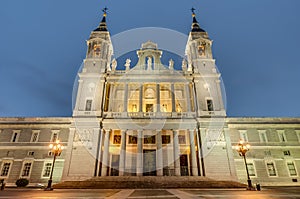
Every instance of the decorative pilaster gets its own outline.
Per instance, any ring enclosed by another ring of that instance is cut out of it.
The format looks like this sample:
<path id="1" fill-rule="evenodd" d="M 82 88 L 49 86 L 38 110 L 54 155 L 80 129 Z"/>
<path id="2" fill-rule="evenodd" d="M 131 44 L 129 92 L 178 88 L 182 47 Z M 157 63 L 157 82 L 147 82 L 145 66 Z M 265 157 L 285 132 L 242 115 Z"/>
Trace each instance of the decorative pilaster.
<path id="1" fill-rule="evenodd" d="M 176 105 L 175 100 L 175 95 L 174 91 L 175 93 L 174 89 L 174 85 L 172 82 L 171 86 L 171 90 L 172 104 L 172 112 L 176 112 L 176 108 L 175 103 Z"/>
<path id="2" fill-rule="evenodd" d="M 143 84 L 140 84 L 139 91 L 139 112 L 143 112 Z"/>
<path id="3" fill-rule="evenodd" d="M 196 152 L 195 147 L 195 143 L 194 136 L 195 138 L 194 131 L 195 130 L 188 130 L 190 140 L 190 144 L 191 166 L 191 170 L 192 176 L 198 176 L 197 163 Z"/>
<path id="4" fill-rule="evenodd" d="M 143 174 L 143 132 L 142 130 L 138 130 L 137 145 L 137 168 L 136 173 L 137 171 L 137 176 L 142 176 Z"/>
<path id="5" fill-rule="evenodd" d="M 109 152 L 110 136 L 110 131 L 109 129 L 105 129 L 104 138 L 104 148 L 102 162 L 102 167 L 101 176 L 106 176 L 108 175 L 109 161 Z"/>
<path id="6" fill-rule="evenodd" d="M 180 149 L 178 137 L 178 132 L 179 134 L 178 130 L 174 130 L 173 133 L 174 147 L 173 145 L 174 155 L 174 162 L 175 174 L 176 176 L 180 176 L 181 175 L 180 170 Z"/>
<path id="7" fill-rule="evenodd" d="M 126 132 L 127 131 L 123 130 L 121 132 L 121 144 L 120 155 L 119 170 L 119 176 L 123 176 L 125 172 L 125 168 L 126 156 Z"/>
<path id="8" fill-rule="evenodd" d="M 187 105 L 187 112 L 191 112 L 191 101 L 189 89 L 189 83 L 186 83 L 185 86 L 186 95 Z"/>
<path id="9" fill-rule="evenodd" d="M 160 87 L 159 83 L 157 84 L 156 85 L 156 90 L 157 104 L 157 112 L 160 112 Z"/>
<path id="10" fill-rule="evenodd" d="M 158 130 L 156 132 L 156 139 L 157 147 L 156 160 L 156 164 L 157 176 L 162 176 L 163 174 L 163 161 L 162 144 L 162 139 L 161 132 L 162 131 Z"/>
<path id="11" fill-rule="evenodd" d="M 129 84 L 125 83 L 124 96 L 124 111 L 122 112 L 129 112 L 127 111 L 128 107 L 128 85 Z"/>

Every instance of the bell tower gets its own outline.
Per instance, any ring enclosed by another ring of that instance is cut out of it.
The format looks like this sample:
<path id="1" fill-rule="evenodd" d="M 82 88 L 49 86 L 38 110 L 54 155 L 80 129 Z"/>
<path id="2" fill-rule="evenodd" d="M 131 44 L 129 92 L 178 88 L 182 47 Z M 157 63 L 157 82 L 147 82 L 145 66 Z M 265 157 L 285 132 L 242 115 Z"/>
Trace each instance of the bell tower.
<path id="1" fill-rule="evenodd" d="M 209 37 L 207 32 L 201 28 L 197 20 L 195 15 L 194 8 L 192 8 L 192 24 L 187 43 L 185 51 L 188 63 L 188 68 L 191 68 L 194 78 L 195 86 L 197 91 L 196 96 L 198 108 L 197 113 L 198 116 L 227 116 L 224 108 L 224 103 L 222 97 L 220 75 L 215 64 L 215 59 L 213 59 L 212 50 L 212 41 Z"/>
<path id="2" fill-rule="evenodd" d="M 87 41 L 87 50 L 86 57 L 83 62 L 82 71 L 79 72 L 79 81 L 75 107 L 73 111 L 73 116 L 87 116 L 91 115 L 94 116 L 101 117 L 102 108 L 101 104 L 103 99 L 102 95 L 104 87 L 104 79 L 107 73 L 111 71 L 110 67 L 111 59 L 113 52 L 112 42 L 111 41 L 109 32 L 107 28 L 106 22 L 107 8 L 103 8 L 103 16 L 102 20 L 97 28 L 91 32 L 89 39 Z"/>

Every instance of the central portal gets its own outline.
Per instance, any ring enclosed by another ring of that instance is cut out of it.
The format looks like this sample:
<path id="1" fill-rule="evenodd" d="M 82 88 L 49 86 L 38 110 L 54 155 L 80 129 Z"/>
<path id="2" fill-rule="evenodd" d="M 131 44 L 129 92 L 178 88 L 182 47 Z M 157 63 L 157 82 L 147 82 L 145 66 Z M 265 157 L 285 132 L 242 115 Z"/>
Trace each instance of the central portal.
<path id="1" fill-rule="evenodd" d="M 156 150 L 143 150 L 143 176 L 156 176 Z"/>

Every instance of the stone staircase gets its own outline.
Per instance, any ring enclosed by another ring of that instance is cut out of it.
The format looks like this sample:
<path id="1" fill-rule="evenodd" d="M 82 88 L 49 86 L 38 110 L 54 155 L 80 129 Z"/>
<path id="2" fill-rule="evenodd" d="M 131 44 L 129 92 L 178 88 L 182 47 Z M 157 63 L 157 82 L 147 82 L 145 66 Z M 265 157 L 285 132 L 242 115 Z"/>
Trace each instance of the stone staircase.
<path id="1" fill-rule="evenodd" d="M 54 185 L 53 187 L 57 189 L 155 189 L 178 188 L 244 188 L 247 186 L 238 182 L 232 181 L 218 181 L 210 179 L 205 177 L 195 176 L 108 176 L 106 177 L 96 177 L 83 181 L 65 181 Z"/>

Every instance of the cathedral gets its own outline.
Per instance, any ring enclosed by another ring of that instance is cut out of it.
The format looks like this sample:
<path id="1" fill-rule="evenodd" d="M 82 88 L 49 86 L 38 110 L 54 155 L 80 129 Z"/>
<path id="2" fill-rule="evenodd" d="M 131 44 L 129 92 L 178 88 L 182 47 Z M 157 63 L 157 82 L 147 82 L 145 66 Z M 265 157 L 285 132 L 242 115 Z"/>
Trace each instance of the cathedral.
<path id="1" fill-rule="evenodd" d="M 300 118 L 283 118 L 227 117 L 224 102 L 224 96 L 221 85 L 221 75 L 216 67 L 212 51 L 212 41 L 206 31 L 200 27 L 194 12 L 192 14 L 192 23 L 185 49 L 185 57 L 181 59 L 180 69 L 174 68 L 174 62 L 171 58 L 167 67 L 160 61 L 164 52 L 154 41 L 145 41 L 136 52 L 139 61 L 133 66 L 129 57 L 125 63 L 125 68 L 113 56 L 113 47 L 106 21 L 105 11 L 100 25 L 92 31 L 87 42 L 87 50 L 83 65 L 78 74 L 78 84 L 75 104 L 72 117 L 56 118 L 0 118 L 0 179 L 5 179 L 8 185 L 13 185 L 18 178 L 27 178 L 33 186 L 38 183 L 46 183 L 49 178 L 53 164 L 53 154 L 47 146 L 58 139 L 66 147 L 57 158 L 54 168 L 53 182 L 86 180 L 95 177 L 120 176 L 202 176 L 217 180 L 228 180 L 246 183 L 247 177 L 244 160 L 235 149 L 240 140 L 251 145 L 247 158 L 247 172 L 253 182 L 265 185 L 299 185 L 300 159 Z"/>

